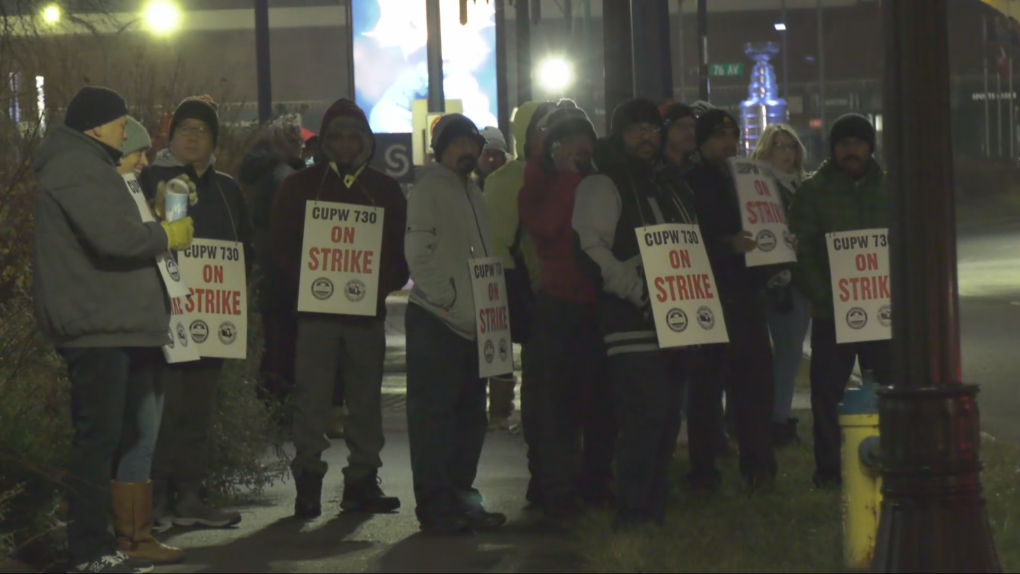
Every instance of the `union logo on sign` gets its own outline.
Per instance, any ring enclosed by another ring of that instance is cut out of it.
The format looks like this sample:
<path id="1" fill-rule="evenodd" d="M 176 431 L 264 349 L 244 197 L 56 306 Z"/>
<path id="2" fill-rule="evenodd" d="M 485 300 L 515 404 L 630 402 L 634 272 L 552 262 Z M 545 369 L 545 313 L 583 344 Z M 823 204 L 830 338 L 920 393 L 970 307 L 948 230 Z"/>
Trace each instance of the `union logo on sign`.
<path id="1" fill-rule="evenodd" d="M 170 349 L 174 349 L 176 346 L 176 342 L 173 330 L 172 328 L 168 330 L 168 340 L 167 345 Z"/>
<path id="2" fill-rule="evenodd" d="M 507 361 L 509 354 L 509 345 L 506 339 L 504 338 L 500 340 L 499 349 L 500 357 L 502 361 Z"/>
<path id="3" fill-rule="evenodd" d="M 778 243 L 775 234 L 768 230 L 763 230 L 757 235 L 756 241 L 759 249 L 764 252 L 770 252 L 774 250 Z"/>
<path id="4" fill-rule="evenodd" d="M 709 307 L 703 305 L 697 312 L 697 317 L 699 325 L 705 330 L 711 330 L 715 327 L 716 321 L 714 313 Z"/>
<path id="5" fill-rule="evenodd" d="M 188 347 L 188 336 L 187 331 L 183 323 L 178 323 L 176 328 L 177 336 L 179 341 L 183 347 Z"/>
<path id="6" fill-rule="evenodd" d="M 488 364 L 492 364 L 494 361 L 496 352 L 494 343 L 490 340 L 486 342 L 484 348 L 484 353 L 485 359 Z"/>
<path id="7" fill-rule="evenodd" d="M 344 291 L 345 297 L 351 302 L 356 303 L 361 301 L 367 296 L 367 287 L 364 282 L 356 279 L 351 279 L 346 285 Z"/>
<path id="8" fill-rule="evenodd" d="M 848 312 L 846 319 L 848 325 L 855 330 L 860 330 L 867 326 L 869 318 L 867 313 L 863 308 L 855 307 Z"/>
<path id="9" fill-rule="evenodd" d="M 191 324 L 189 329 L 192 337 L 196 343 L 203 344 L 208 339 L 209 333 L 209 328 L 205 321 L 199 320 L 195 320 Z"/>
<path id="10" fill-rule="evenodd" d="M 892 323 L 891 305 L 887 304 L 880 308 L 878 315 L 878 319 L 880 323 L 884 327 L 890 327 Z"/>
<path id="11" fill-rule="evenodd" d="M 688 324 L 688 318 L 686 314 L 682 309 L 674 308 L 667 313 L 666 319 L 668 327 L 674 332 L 679 333 L 686 331 Z"/>
<path id="12" fill-rule="evenodd" d="M 232 323 L 230 321 L 222 323 L 218 330 L 218 336 L 221 343 L 228 346 L 232 344 L 236 341 L 238 334 L 236 326 Z"/>
<path id="13" fill-rule="evenodd" d="M 167 271 L 171 279 L 176 282 L 179 282 L 181 278 L 179 268 L 175 260 L 171 257 L 166 257 L 166 265 Z"/>
<path id="14" fill-rule="evenodd" d="M 312 284 L 311 290 L 314 297 L 319 300 L 324 301 L 330 299 L 334 292 L 334 286 L 331 280 L 327 278 L 321 278 L 314 281 Z"/>

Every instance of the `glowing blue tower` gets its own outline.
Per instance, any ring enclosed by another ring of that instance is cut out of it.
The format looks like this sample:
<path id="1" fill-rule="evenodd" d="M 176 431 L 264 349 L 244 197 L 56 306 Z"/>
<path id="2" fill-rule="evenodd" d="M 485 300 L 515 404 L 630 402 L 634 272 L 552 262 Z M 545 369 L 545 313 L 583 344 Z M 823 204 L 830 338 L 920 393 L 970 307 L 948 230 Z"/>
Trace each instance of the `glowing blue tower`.
<path id="1" fill-rule="evenodd" d="M 775 71 L 768 61 L 780 52 L 777 43 L 748 43 L 744 52 L 756 62 L 751 74 L 751 81 L 749 87 L 749 98 L 741 104 L 742 142 L 744 154 L 749 156 L 756 146 L 762 134 L 768 125 L 787 122 L 787 102 L 778 97 L 778 88 Z"/>

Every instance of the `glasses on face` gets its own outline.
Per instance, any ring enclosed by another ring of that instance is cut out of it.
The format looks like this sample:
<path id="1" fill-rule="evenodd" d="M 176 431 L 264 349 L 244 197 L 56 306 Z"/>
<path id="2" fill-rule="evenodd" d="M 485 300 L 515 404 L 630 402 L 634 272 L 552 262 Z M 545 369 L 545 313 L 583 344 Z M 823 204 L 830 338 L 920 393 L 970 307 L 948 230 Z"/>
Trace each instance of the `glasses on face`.
<path id="1" fill-rule="evenodd" d="M 649 138 L 661 133 L 662 127 L 652 124 L 638 124 L 636 125 L 628 126 L 624 131 L 624 136 L 628 138 L 638 138 L 636 137 Z"/>
<path id="2" fill-rule="evenodd" d="M 211 132 L 206 126 L 198 126 L 190 125 L 178 128 L 178 132 L 187 137 L 192 137 L 205 138 L 211 136 Z"/>

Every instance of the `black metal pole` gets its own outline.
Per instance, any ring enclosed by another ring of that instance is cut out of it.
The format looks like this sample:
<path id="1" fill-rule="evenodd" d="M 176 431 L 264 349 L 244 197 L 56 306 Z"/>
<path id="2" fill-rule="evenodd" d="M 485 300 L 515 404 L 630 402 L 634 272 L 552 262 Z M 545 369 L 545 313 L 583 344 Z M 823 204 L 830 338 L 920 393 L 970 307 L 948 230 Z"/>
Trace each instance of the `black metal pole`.
<path id="1" fill-rule="evenodd" d="M 591 56 L 594 52 L 592 42 L 592 19 L 591 0 L 582 0 L 583 6 L 583 18 L 582 22 L 583 36 L 583 48 L 582 52 L 585 56 L 582 63 L 583 77 L 581 81 L 583 84 L 583 96 L 582 105 L 589 115 L 595 116 L 595 83 L 593 79 L 597 75 L 593 71 L 596 63 Z"/>
<path id="2" fill-rule="evenodd" d="M 670 37 L 670 21 L 669 0 L 640 0 L 632 3 L 634 60 L 642 65 L 634 67 L 636 95 L 658 102 L 673 98 L 673 80 L 672 57 Z"/>
<path id="3" fill-rule="evenodd" d="M 529 0 L 516 0 L 515 6 L 516 12 L 516 18 L 517 62 L 518 106 L 532 100 L 532 83 L 531 38 L 530 32 L 531 22 Z"/>
<path id="4" fill-rule="evenodd" d="M 347 88 L 348 98 L 354 102 L 356 95 L 354 58 L 353 54 L 354 50 L 353 15 L 353 4 L 354 0 L 346 0 L 344 4 L 345 8 L 346 22 L 345 37 L 347 49 L 346 59 L 347 63 Z"/>
<path id="5" fill-rule="evenodd" d="M 441 17 L 439 0 L 426 0 L 427 40 L 428 94 L 428 106 L 429 112 L 445 112 L 444 78 L 441 33 Z"/>
<path id="6" fill-rule="evenodd" d="M 825 68 L 824 31 L 823 4 L 823 0 L 817 0 L 817 36 L 819 81 L 819 103 L 821 126 L 821 137 L 823 144 L 827 141 L 828 132 L 828 127 L 826 110 L 827 106 L 826 101 Z M 822 149 L 827 149 L 824 145 Z"/>
<path id="7" fill-rule="evenodd" d="M 254 6 L 255 14 L 256 57 L 257 73 L 258 117 L 260 125 L 270 120 L 272 116 L 272 94 L 269 7 L 269 0 L 255 0 Z"/>
<path id="8" fill-rule="evenodd" d="M 687 72 L 685 52 L 684 8 L 684 0 L 677 0 L 678 10 L 678 53 L 680 64 L 679 84 L 680 88 L 680 101 L 686 101 L 686 76 Z"/>
<path id="9" fill-rule="evenodd" d="M 890 240 L 893 329 L 893 386 L 880 391 L 880 416 L 884 499 L 873 567 L 875 572 L 1001 572 L 987 515 L 980 475 L 980 425 L 976 386 L 961 384 L 960 344 L 951 134 L 948 28 L 948 0 L 928 0 L 924 2 L 882 2 L 886 59 L 884 85 L 884 147 L 890 169 L 886 184 L 891 199 Z"/>
<path id="10" fill-rule="evenodd" d="M 707 0 L 698 0 L 698 15 L 697 19 L 698 35 L 699 67 L 699 99 L 709 103 L 710 100 L 709 56 L 708 51 L 708 21 Z"/>
<path id="11" fill-rule="evenodd" d="M 631 31 L 631 2 L 627 0 L 617 0 L 603 3 L 604 52 L 605 72 L 605 98 L 606 124 L 609 128 L 613 112 L 618 105 L 634 97 L 634 73 Z"/>
<path id="12" fill-rule="evenodd" d="M 497 81 L 497 109 L 498 127 L 508 142 L 510 140 L 509 82 L 508 72 L 506 26 L 506 11 L 505 0 L 495 0 L 496 65 Z"/>
<path id="13" fill-rule="evenodd" d="M 782 37 L 783 67 L 783 98 L 788 100 L 789 96 L 789 76 L 788 78 L 789 66 L 788 33 L 789 32 L 787 20 L 787 0 L 782 0 L 781 20 L 785 29 L 781 31 Z"/>

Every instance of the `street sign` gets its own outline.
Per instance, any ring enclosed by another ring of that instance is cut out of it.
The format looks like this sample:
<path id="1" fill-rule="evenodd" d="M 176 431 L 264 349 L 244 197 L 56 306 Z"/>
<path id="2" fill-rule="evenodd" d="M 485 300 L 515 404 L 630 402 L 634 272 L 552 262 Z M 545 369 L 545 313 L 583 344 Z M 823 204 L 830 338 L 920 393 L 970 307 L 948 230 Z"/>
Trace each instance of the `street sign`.
<path id="1" fill-rule="evenodd" d="M 710 66 L 710 77 L 739 77 L 744 75 L 744 63 L 730 63 L 728 64 L 714 64 Z"/>

